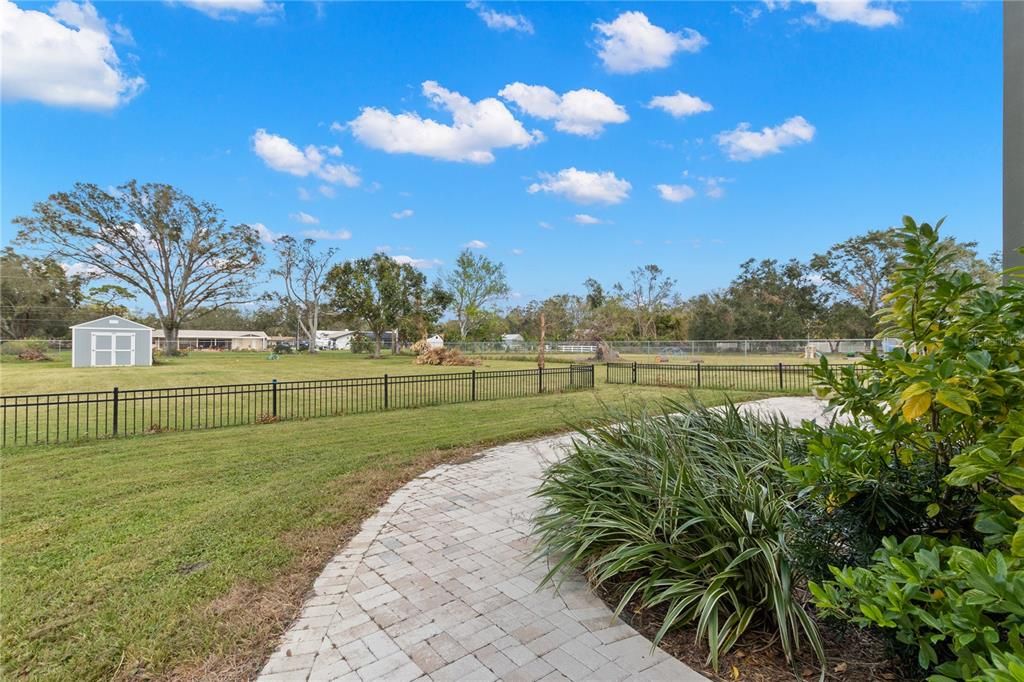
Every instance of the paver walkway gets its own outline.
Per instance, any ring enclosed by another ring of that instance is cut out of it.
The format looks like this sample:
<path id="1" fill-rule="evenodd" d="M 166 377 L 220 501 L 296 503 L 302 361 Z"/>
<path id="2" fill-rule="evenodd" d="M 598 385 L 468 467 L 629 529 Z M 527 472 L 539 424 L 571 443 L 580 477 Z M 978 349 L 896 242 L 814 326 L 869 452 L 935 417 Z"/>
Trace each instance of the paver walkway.
<path id="1" fill-rule="evenodd" d="M 705 678 L 659 649 L 611 613 L 580 576 L 537 590 L 548 566 L 531 560 L 530 519 L 541 501 L 531 496 L 546 464 L 558 458 L 570 435 L 491 448 L 469 463 L 439 466 L 399 489 L 321 573 L 300 615 L 261 672 L 259 680 L 440 680 L 654 680 L 697 681 Z M 791 420 L 822 419 L 823 403 L 809 398 L 778 398 L 746 404 L 745 409 L 783 411 Z"/>

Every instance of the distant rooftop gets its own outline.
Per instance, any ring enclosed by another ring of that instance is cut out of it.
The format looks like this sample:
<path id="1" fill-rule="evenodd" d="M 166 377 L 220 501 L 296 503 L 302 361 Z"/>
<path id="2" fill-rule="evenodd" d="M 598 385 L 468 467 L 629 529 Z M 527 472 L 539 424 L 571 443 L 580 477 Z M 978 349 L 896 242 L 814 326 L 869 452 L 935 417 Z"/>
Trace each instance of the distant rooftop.
<path id="1" fill-rule="evenodd" d="M 265 332 L 261 331 L 201 330 L 183 330 L 178 331 L 178 339 L 201 338 L 217 338 L 222 339 L 245 338 L 269 338 Z M 164 332 L 158 329 L 153 331 L 153 338 L 164 338 Z"/>

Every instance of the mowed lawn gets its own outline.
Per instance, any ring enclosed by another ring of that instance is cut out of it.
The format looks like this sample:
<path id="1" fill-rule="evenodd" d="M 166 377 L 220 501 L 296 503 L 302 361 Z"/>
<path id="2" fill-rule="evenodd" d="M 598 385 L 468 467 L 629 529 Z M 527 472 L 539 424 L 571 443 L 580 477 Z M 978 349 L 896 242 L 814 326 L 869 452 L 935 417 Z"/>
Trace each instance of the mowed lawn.
<path id="1" fill-rule="evenodd" d="M 468 371 L 469 367 L 442 367 L 415 365 L 410 355 L 393 356 L 388 354 L 378 360 L 344 351 L 330 351 L 314 354 L 281 355 L 275 360 L 268 360 L 269 352 L 194 352 L 185 357 L 159 360 L 157 366 L 138 368 L 71 368 L 69 352 L 52 353 L 53 361 L 23 362 L 7 356 L 0 356 L 0 394 L 50 393 L 78 391 L 138 388 L 266 382 L 276 378 L 280 381 L 378 376 L 383 374 L 400 375 Z M 691 364 L 698 361 L 710 365 L 733 365 L 818 364 L 799 355 L 705 354 L 697 356 L 667 356 L 667 364 Z M 535 365 L 536 355 L 476 355 L 482 362 L 477 370 L 510 369 L 525 369 Z M 585 355 L 548 354 L 547 363 L 587 362 Z M 827 356 L 830 364 L 856 363 L 860 358 L 836 354 Z M 621 357 L 624 362 L 655 362 L 656 356 L 629 354 Z"/>
<path id="2" fill-rule="evenodd" d="M 156 365 L 149 367 L 93 368 L 72 368 L 68 352 L 52 353 L 53 360 L 36 362 L 20 361 L 9 356 L 0 356 L 0 394 L 52 393 L 112 389 L 115 385 L 121 389 L 268 382 L 275 378 L 280 381 L 366 377 L 376 377 L 384 374 L 401 375 L 470 371 L 471 367 L 445 367 L 416 365 L 410 355 L 393 356 L 389 354 L 377 359 L 344 351 L 329 351 L 313 354 L 283 354 L 270 361 L 270 352 L 194 352 L 179 358 L 158 358 Z M 501 369 L 528 369 L 531 365 L 519 360 L 483 358 L 478 370 Z M 570 362 L 571 358 L 551 358 L 550 362 Z"/>
<path id="3" fill-rule="evenodd" d="M 561 431 L 601 413 L 606 404 L 645 403 L 665 395 L 684 396 L 680 390 L 605 385 L 600 370 L 595 391 L 159 435 L 58 446 L 8 448 L 0 460 L 0 531 L 2 644 L 0 678 L 64 679 L 193 678 L 244 679 L 254 674 L 294 614 L 323 564 L 396 487 L 440 462 L 457 461 L 486 445 Z M 339 354 L 271 361 L 253 354 L 196 354 L 168 366 L 115 372 L 120 386 L 255 381 L 268 364 L 280 379 L 430 371 L 411 364 L 410 358 L 372 360 Z M 107 370 L 72 370 L 54 363 L 2 363 L 5 394 L 12 374 L 24 391 L 60 390 L 81 382 L 100 387 Z M 695 395 L 705 402 L 722 402 L 724 393 L 706 390 Z M 489 367 L 524 367 L 524 362 L 497 361 Z M 758 396 L 731 394 L 735 401 Z M 249 372 L 243 380 L 230 372 Z"/>

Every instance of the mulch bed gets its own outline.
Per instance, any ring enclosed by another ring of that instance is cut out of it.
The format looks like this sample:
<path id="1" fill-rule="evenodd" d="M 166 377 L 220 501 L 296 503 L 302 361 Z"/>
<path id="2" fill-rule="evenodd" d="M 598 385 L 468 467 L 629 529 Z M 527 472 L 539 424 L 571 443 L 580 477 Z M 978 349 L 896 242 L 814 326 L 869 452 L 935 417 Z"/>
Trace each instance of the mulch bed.
<path id="1" fill-rule="evenodd" d="M 719 682 L 791 682 L 795 680 L 818 681 L 822 670 L 812 650 L 805 644 L 798 653 L 795 667 L 788 663 L 772 632 L 751 627 L 730 651 L 721 658 L 717 673 L 707 662 L 707 647 L 696 642 L 696 626 L 683 626 L 668 633 L 659 644 L 660 648 L 710 679 Z M 892 682 L 915 681 L 923 679 L 919 672 L 906 666 L 892 654 L 885 641 L 866 630 L 827 621 L 818 621 L 819 631 L 824 641 L 827 661 L 824 678 L 830 682 Z M 665 608 L 644 609 L 634 600 L 622 611 L 621 618 L 650 640 L 654 638 L 663 621 Z M 619 603 L 615 586 L 600 586 L 595 592 L 613 611 Z"/>

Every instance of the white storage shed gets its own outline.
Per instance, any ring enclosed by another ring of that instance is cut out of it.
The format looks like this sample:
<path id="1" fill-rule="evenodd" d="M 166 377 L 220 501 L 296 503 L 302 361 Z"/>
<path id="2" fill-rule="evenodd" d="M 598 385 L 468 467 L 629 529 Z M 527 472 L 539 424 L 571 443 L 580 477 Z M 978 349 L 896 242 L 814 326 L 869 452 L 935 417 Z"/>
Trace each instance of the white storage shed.
<path id="1" fill-rule="evenodd" d="M 72 367 L 148 366 L 152 364 L 152 328 L 116 315 L 111 315 L 99 319 L 72 326 Z"/>

